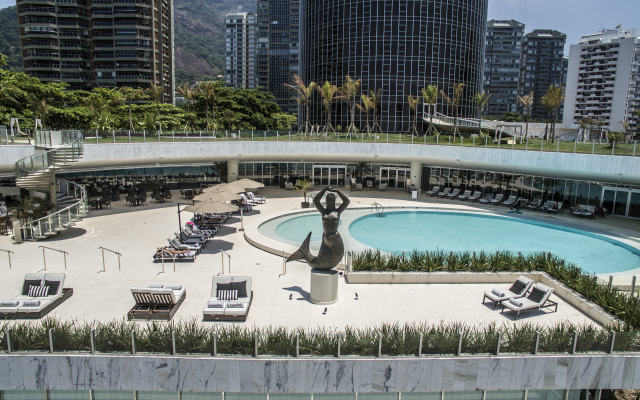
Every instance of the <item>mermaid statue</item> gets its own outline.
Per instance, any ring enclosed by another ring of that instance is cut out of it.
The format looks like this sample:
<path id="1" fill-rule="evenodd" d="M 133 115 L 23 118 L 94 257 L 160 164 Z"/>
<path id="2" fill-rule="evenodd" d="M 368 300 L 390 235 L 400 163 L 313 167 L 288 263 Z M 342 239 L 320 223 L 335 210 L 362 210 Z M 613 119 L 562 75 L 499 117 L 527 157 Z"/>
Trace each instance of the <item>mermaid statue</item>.
<path id="1" fill-rule="evenodd" d="M 318 255 L 314 256 L 310 253 L 309 246 L 312 233 L 311 231 L 300 248 L 287 259 L 287 262 L 304 259 L 312 269 L 328 271 L 337 266 L 344 256 L 344 245 L 341 236 L 338 232 L 338 228 L 341 214 L 348 206 L 350 202 L 349 198 L 338 190 L 331 187 L 328 187 L 321 190 L 315 197 L 313 201 L 316 208 L 322 215 L 323 232 L 322 241 Z M 326 192 L 332 192 L 326 195 L 326 208 L 321 205 L 321 200 Z M 336 210 L 336 194 L 341 197 L 342 203 Z"/>

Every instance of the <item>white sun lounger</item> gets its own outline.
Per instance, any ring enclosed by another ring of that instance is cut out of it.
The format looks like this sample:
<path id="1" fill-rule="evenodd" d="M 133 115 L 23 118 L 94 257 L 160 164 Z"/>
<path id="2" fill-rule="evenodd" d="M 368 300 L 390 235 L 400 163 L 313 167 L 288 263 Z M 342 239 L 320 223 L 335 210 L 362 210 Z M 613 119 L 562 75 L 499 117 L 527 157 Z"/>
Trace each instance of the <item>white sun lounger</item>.
<path id="1" fill-rule="evenodd" d="M 493 196 L 494 195 L 490 194 L 488 195 L 487 195 L 482 199 L 479 200 L 480 203 L 487 204 L 492 200 Z"/>
<path id="2" fill-rule="evenodd" d="M 510 196 L 507 200 L 502 203 L 503 206 L 511 206 L 515 204 L 517 200 L 517 196 Z"/>
<path id="3" fill-rule="evenodd" d="M 58 273 L 38 273 L 36 274 L 26 274 L 23 283 L 22 289 L 19 295 L 10 300 L 4 300 L 0 299 L 0 319 L 17 318 L 41 318 L 73 294 L 73 289 L 63 289 L 63 287 L 66 275 Z M 29 290 L 31 286 L 41 287 L 45 286 L 49 287 L 46 296 L 29 296 Z"/>
<path id="4" fill-rule="evenodd" d="M 512 298 L 517 298 L 524 297 L 534 284 L 534 281 L 526 277 L 521 275 L 509 289 L 501 289 L 495 288 L 490 291 L 484 292 L 482 303 L 484 303 L 487 298 L 493 302 L 493 309 L 495 309 L 497 304 L 507 301 Z"/>
<path id="5" fill-rule="evenodd" d="M 440 197 L 444 197 L 449 195 L 447 194 L 449 194 L 451 189 L 449 188 L 445 188 L 444 191 L 438 193 L 439 198 Z"/>
<path id="6" fill-rule="evenodd" d="M 231 276 L 219 275 L 213 277 L 212 284 L 211 297 L 206 304 L 203 313 L 204 319 L 209 321 L 216 320 L 245 321 L 248 315 L 249 309 L 251 305 L 253 296 L 252 287 L 252 278 L 248 276 Z M 238 290 L 238 296 L 237 300 L 231 300 L 223 299 L 220 292 L 222 290 Z"/>
<path id="7" fill-rule="evenodd" d="M 481 196 L 482 195 L 480 191 L 475 191 L 473 195 L 466 199 L 468 201 L 473 202 L 479 200 Z"/>
<path id="8" fill-rule="evenodd" d="M 512 311 L 516 312 L 515 320 L 519 317 L 521 312 L 530 310 L 555 307 L 554 312 L 557 312 L 557 302 L 549 300 L 549 299 L 554 289 L 540 283 L 536 283 L 531 292 L 527 297 L 509 300 L 501 302 L 502 308 L 501 314 L 505 311 L 505 307 Z"/>
<path id="9" fill-rule="evenodd" d="M 459 195 L 460 191 L 459 189 L 454 189 L 451 193 L 447 195 L 447 198 L 455 198 Z"/>
<path id="10" fill-rule="evenodd" d="M 490 204 L 492 205 L 496 205 L 500 203 L 501 202 L 503 198 L 503 194 L 498 194 L 494 199 L 490 200 Z"/>
<path id="11" fill-rule="evenodd" d="M 257 197 L 252 193 L 254 192 L 247 192 L 247 195 L 249 199 L 262 204 L 266 203 L 266 197 Z"/>
<path id="12" fill-rule="evenodd" d="M 470 190 L 466 190 L 463 195 L 458 196 L 457 199 L 459 200 L 463 200 L 468 199 L 471 193 L 471 191 Z"/>
<path id="13" fill-rule="evenodd" d="M 427 196 L 433 196 L 438 194 L 439 192 L 440 186 L 436 186 L 431 190 L 426 193 Z"/>

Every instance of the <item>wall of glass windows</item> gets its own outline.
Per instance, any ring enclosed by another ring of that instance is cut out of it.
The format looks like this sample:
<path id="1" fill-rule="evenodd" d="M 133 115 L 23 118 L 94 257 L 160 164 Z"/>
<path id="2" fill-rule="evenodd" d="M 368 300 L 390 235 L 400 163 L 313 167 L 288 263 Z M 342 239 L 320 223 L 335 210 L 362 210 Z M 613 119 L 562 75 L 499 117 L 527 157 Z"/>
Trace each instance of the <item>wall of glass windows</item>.
<path id="1" fill-rule="evenodd" d="M 169 392 L 78 390 L 45 390 L 0 391 L 0 400 L 397 400 L 401 399 L 406 400 L 598 400 L 602 397 L 600 390 L 577 390 L 540 390 L 518 391 L 482 391 L 448 392 L 366 393 L 329 393 L 307 394 L 272 393 L 268 394 L 260 393 L 209 393 L 187 392 Z"/>
<path id="2" fill-rule="evenodd" d="M 503 198 L 513 195 L 529 200 L 556 201 L 562 202 L 564 209 L 578 205 L 586 205 L 604 207 L 607 214 L 636 218 L 640 218 L 640 187 L 604 184 L 595 182 L 549 178 L 545 177 L 470 170 L 430 167 L 423 167 L 422 184 L 422 190 L 429 190 L 435 186 L 442 188 L 449 187 L 453 189 L 479 191 L 485 196 L 489 194 L 503 194 Z"/>
<path id="3" fill-rule="evenodd" d="M 307 180 L 313 182 L 315 186 L 348 186 L 351 181 L 351 177 L 355 177 L 357 182 L 366 185 L 368 180 L 376 189 L 381 183 L 386 184 L 390 188 L 405 189 L 411 168 L 407 165 L 399 165 L 364 163 L 346 163 L 341 165 L 334 163 L 308 163 L 302 162 L 296 163 L 260 162 L 254 163 L 239 163 L 238 170 L 238 179 L 248 178 L 262 183 L 266 186 L 277 186 L 284 187 L 285 182 L 296 182 L 300 180 Z"/>

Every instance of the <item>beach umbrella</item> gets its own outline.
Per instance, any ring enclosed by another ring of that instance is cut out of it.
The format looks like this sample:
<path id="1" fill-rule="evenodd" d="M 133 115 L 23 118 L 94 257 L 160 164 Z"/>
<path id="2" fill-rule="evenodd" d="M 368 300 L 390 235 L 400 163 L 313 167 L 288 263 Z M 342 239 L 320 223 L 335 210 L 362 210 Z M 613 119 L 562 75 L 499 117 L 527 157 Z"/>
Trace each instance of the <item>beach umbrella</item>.
<path id="1" fill-rule="evenodd" d="M 240 200 L 242 197 L 235 193 L 234 191 L 224 190 L 224 188 L 212 188 L 212 190 L 206 190 L 201 194 L 194 197 L 194 200 L 199 201 L 203 201 L 214 202 L 219 201 L 226 202 L 236 200 Z"/>
<path id="2" fill-rule="evenodd" d="M 231 212 L 234 212 L 238 210 L 238 206 L 233 205 L 220 201 L 202 201 L 186 207 L 182 210 L 195 213 L 206 213 L 219 214 Z"/>
<path id="3" fill-rule="evenodd" d="M 244 191 L 245 188 L 260 188 L 265 186 L 264 184 L 250 179 L 241 179 L 230 183 L 226 185 L 234 186 Z"/>

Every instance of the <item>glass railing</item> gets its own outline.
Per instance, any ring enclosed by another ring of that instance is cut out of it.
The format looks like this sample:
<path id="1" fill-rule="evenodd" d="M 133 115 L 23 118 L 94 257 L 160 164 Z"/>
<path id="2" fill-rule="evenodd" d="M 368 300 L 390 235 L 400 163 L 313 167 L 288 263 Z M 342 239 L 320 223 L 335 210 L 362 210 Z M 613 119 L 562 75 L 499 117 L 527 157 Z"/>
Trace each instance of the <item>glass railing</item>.
<path id="1" fill-rule="evenodd" d="M 556 140 L 552 141 L 536 138 L 509 138 L 507 145 L 491 138 L 478 136 L 466 137 L 443 135 L 414 135 L 403 133 L 359 132 L 355 133 L 337 132 L 315 132 L 251 131 L 223 130 L 215 131 L 195 130 L 189 131 L 155 130 L 151 132 L 146 131 L 107 131 L 96 134 L 95 131 L 83 131 L 87 144 L 112 143 L 167 142 L 198 142 L 237 141 L 292 142 L 321 143 L 326 142 L 343 143 L 428 145 L 527 151 L 604 155 L 626 156 L 633 157 L 640 156 L 640 149 L 637 145 L 637 141 L 630 141 L 623 143 L 600 141 L 582 142 Z"/>

